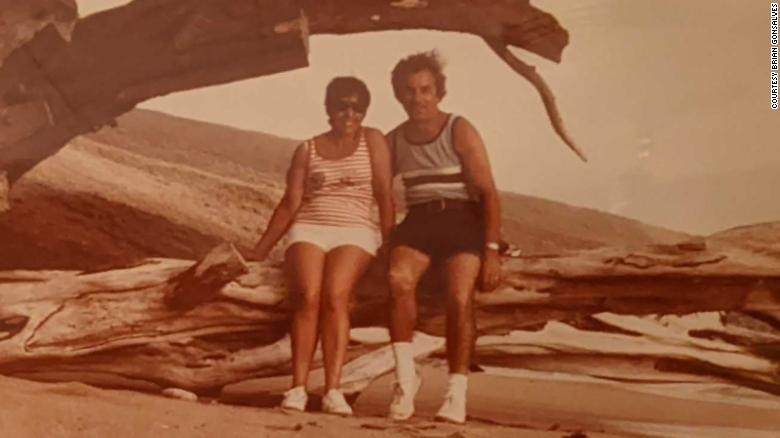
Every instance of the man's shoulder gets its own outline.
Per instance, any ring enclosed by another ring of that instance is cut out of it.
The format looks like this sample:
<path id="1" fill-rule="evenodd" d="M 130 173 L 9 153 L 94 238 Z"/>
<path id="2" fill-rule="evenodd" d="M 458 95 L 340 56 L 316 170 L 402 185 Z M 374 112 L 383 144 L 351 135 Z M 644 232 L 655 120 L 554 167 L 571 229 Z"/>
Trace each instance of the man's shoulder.
<path id="1" fill-rule="evenodd" d="M 450 117 L 451 117 L 451 122 L 454 128 L 459 127 L 457 128 L 469 127 L 473 128 L 473 125 L 469 119 L 465 116 L 458 114 L 452 113 Z"/>
<path id="2" fill-rule="evenodd" d="M 385 134 L 388 138 L 397 135 L 406 123 L 406 120 L 397 125 Z"/>
<path id="3" fill-rule="evenodd" d="M 461 134 L 461 135 L 465 134 L 476 133 L 477 131 L 476 127 L 472 123 L 469 119 L 462 115 L 458 115 L 452 114 L 452 130 L 454 135 Z"/>

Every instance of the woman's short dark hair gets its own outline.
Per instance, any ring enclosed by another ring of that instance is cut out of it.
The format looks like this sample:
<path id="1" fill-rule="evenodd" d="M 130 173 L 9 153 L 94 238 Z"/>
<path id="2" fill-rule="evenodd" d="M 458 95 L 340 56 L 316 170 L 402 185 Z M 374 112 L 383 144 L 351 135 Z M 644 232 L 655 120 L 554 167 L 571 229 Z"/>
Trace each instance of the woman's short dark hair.
<path id="1" fill-rule="evenodd" d="M 357 96 L 359 106 L 365 109 L 369 106 L 371 98 L 368 88 L 364 82 L 355 77 L 347 76 L 343 77 L 336 77 L 329 82 L 326 89 L 325 104 L 326 110 L 330 113 L 336 103 L 341 99 L 352 96 Z"/>
<path id="2" fill-rule="evenodd" d="M 443 98 L 446 94 L 446 77 L 443 72 L 444 63 L 437 50 L 431 50 L 410 55 L 398 62 L 392 72 L 392 80 L 393 90 L 396 98 L 400 100 L 401 93 L 406 84 L 406 80 L 411 75 L 426 70 L 430 71 L 434 78 L 438 97 Z"/>

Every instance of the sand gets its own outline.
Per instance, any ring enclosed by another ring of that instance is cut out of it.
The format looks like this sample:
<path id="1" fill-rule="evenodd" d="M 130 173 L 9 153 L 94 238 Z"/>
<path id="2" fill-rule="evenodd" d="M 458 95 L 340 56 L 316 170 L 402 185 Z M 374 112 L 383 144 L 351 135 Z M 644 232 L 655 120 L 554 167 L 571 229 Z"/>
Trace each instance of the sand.
<path id="1" fill-rule="evenodd" d="M 445 389 L 446 370 L 440 363 L 421 367 L 424 384 L 418 399 L 416 416 L 408 423 L 395 423 L 384 419 L 393 376 L 385 376 L 370 386 L 355 403 L 355 418 L 341 418 L 319 413 L 289 414 L 275 408 L 223 404 L 211 399 L 192 402 L 169 399 L 161 396 L 128 391 L 98 389 L 79 383 L 43 383 L 0 377 L 0 437 L 106 437 L 119 438 L 158 437 L 262 437 L 307 436 L 349 438 L 406 436 L 424 438 L 491 437 L 590 438 L 639 437 L 737 437 L 780 438 L 780 411 L 770 398 L 765 406 L 743 406 L 722 402 L 687 400 L 678 397 L 644 393 L 604 383 L 576 381 L 548 374 L 546 378 L 526 378 L 477 373 L 471 375 L 469 389 L 469 423 L 464 426 L 439 423 L 431 421 Z M 251 392 L 253 384 L 249 383 L 242 390 Z"/>

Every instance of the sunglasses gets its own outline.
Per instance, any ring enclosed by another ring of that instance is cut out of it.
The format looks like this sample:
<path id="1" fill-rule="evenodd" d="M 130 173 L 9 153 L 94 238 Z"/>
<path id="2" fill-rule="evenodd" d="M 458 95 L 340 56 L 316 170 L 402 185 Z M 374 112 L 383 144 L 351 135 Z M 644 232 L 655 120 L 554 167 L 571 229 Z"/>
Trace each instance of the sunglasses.
<path id="1" fill-rule="evenodd" d="M 349 100 L 341 100 L 333 103 L 331 107 L 333 111 L 338 112 L 344 112 L 351 108 L 354 112 L 361 113 L 365 113 L 367 108 L 361 103 Z"/>

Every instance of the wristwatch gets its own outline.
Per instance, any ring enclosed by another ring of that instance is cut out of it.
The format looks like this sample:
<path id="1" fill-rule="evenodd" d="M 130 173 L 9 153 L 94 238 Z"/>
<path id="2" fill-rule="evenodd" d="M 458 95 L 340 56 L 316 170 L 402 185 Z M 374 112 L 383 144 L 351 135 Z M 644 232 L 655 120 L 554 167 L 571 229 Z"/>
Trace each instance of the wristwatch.
<path id="1" fill-rule="evenodd" d="M 499 251 L 500 249 L 500 245 L 498 242 L 494 241 L 489 241 L 485 243 L 485 248 L 490 250 Z"/>

